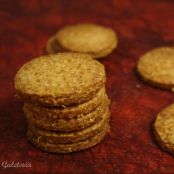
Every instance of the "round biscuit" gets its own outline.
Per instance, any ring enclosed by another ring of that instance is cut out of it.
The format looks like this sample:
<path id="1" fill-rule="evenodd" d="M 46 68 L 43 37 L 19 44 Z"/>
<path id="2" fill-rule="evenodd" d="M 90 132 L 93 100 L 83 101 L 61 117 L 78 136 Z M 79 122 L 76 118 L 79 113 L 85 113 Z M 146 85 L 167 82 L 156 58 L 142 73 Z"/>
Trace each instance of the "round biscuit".
<path id="1" fill-rule="evenodd" d="M 92 59 L 89 55 L 77 53 L 61 53 L 48 56 L 43 56 L 32 60 L 27 63 L 20 68 L 15 77 L 15 87 L 18 95 L 22 97 L 25 100 L 32 103 L 39 104 L 45 106 L 54 106 L 69 105 L 74 104 L 81 103 L 88 100 L 93 97 L 98 90 L 102 88 L 106 80 L 105 70 L 103 65 L 97 61 Z"/>
<path id="2" fill-rule="evenodd" d="M 174 104 L 172 104 L 161 111 L 157 116 L 155 121 L 153 125 L 154 130 L 154 134 L 156 139 L 158 143 L 161 147 L 163 149 L 169 152 L 174 154 Z"/>
<path id="3" fill-rule="evenodd" d="M 174 48 L 166 47 L 161 47 L 148 52 L 141 57 L 138 62 L 137 66 L 137 70 L 142 79 L 148 83 L 155 86 L 169 89 L 173 89 L 174 85 Z"/>
<path id="4" fill-rule="evenodd" d="M 91 54 L 94 58 L 98 58 L 103 57 L 111 53 L 114 48 L 116 47 L 118 42 L 116 34 L 111 28 L 104 27 L 99 25 L 91 24 L 78 24 L 74 25 L 66 26 L 57 32 L 57 39 L 58 43 L 63 49 L 68 50 L 74 52 L 78 52 Z"/>

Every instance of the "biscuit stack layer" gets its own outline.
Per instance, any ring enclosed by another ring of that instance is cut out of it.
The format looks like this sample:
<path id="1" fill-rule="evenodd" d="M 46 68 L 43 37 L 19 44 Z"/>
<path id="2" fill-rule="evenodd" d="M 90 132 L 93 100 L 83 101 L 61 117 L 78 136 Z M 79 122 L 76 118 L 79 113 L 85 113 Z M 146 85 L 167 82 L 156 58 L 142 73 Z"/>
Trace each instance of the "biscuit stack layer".
<path id="1" fill-rule="evenodd" d="M 39 148 L 49 152 L 66 153 L 83 150 L 98 144 L 105 136 L 109 130 L 109 121 L 110 113 L 108 108 L 109 104 L 109 100 L 106 93 L 105 86 L 106 77 L 105 76 L 105 71 L 103 65 L 86 54 L 70 53 L 59 53 L 59 54 L 48 56 L 44 56 L 32 60 L 24 65 L 18 72 L 15 78 L 15 87 L 18 95 L 22 97 L 25 101 L 24 108 L 24 112 L 28 122 L 28 129 L 27 134 L 29 141 Z"/>

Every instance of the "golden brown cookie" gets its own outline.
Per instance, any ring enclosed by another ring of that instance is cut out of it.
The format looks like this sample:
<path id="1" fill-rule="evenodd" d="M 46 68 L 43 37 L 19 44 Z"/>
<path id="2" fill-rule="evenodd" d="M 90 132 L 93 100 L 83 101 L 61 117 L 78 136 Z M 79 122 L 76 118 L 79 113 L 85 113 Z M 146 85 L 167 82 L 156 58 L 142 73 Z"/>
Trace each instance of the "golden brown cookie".
<path id="1" fill-rule="evenodd" d="M 116 34 L 112 29 L 105 27 L 93 24 L 79 24 L 77 25 L 66 26 L 57 32 L 56 36 L 52 36 L 48 41 L 46 48 L 47 52 L 50 54 L 58 52 L 67 51 L 68 51 L 91 54 L 93 58 L 97 58 L 104 57 L 111 53 L 113 49 L 117 46 L 117 42 L 118 42 Z"/>
<path id="2" fill-rule="evenodd" d="M 154 128 L 154 134 L 159 145 L 165 150 L 169 152 L 174 154 L 174 104 L 171 105 L 161 111 L 157 116 L 153 126 Z"/>
<path id="3" fill-rule="evenodd" d="M 25 113 L 27 119 L 29 123 L 41 128 L 49 130 L 60 131 L 65 132 L 69 132 L 77 130 L 81 130 L 81 129 L 85 128 L 94 124 L 102 118 L 101 116 L 108 108 L 108 100 L 105 100 L 103 103 L 94 110 L 86 114 L 77 115 L 76 117 L 69 119 L 62 118 L 58 119 L 57 118 L 53 119 L 51 118 L 49 119 L 44 116 L 40 115 L 39 118 L 33 113 L 29 112 Z"/>
<path id="4" fill-rule="evenodd" d="M 54 119 L 61 118 L 65 119 L 66 118 L 70 118 L 77 117 L 78 114 L 80 118 L 81 113 L 82 115 L 86 114 L 95 109 L 100 105 L 102 101 L 104 101 L 108 100 L 108 98 L 106 92 L 105 87 L 104 87 L 98 91 L 93 98 L 89 100 L 79 104 L 71 105 L 67 107 L 65 106 L 64 108 L 54 107 L 45 107 L 37 105 L 35 105 L 31 103 L 25 103 L 23 108 L 25 113 L 29 115 L 35 119 L 43 120 L 50 119 Z"/>
<path id="5" fill-rule="evenodd" d="M 67 133 L 51 131 L 49 131 L 42 129 L 36 127 L 30 124 L 29 123 L 28 130 L 28 134 L 34 134 L 34 135 L 39 137 L 39 140 L 44 139 L 42 140 L 51 143 L 70 143 L 75 142 L 82 141 L 89 138 L 93 136 L 103 129 L 108 123 L 110 114 L 108 109 L 99 117 L 103 118 L 101 120 L 91 126 L 81 130 L 77 131 L 75 131 Z"/>
<path id="6" fill-rule="evenodd" d="M 92 59 L 89 55 L 77 53 L 59 53 L 59 54 L 47 56 L 44 56 L 34 59 L 23 65 L 17 73 L 15 79 L 15 87 L 18 95 L 25 99 L 26 101 L 46 106 L 54 106 L 69 105 L 74 104 L 81 103 L 88 100 L 93 97 L 98 90 L 102 88 L 104 84 L 106 79 L 104 66 L 96 60 Z"/>
<path id="7" fill-rule="evenodd" d="M 142 78 L 144 80 L 150 84 L 153 85 L 160 87 L 171 89 L 173 89 L 174 87 L 174 48 L 165 47 L 161 47 L 148 52 L 139 59 L 137 67 L 138 72 Z"/>
<path id="8" fill-rule="evenodd" d="M 59 153 L 68 153 L 78 151 L 84 150 L 96 145 L 97 144 L 101 142 L 109 131 L 109 127 L 108 123 L 107 126 L 102 128 L 104 129 L 92 137 L 85 140 L 73 143 L 65 144 L 60 144 L 50 143 L 41 139 L 37 136 L 32 134 L 28 134 L 28 140 L 37 147 L 43 150 L 48 152 Z"/>
<path id="9" fill-rule="evenodd" d="M 48 41 L 46 47 L 46 52 L 49 54 L 53 54 L 61 52 L 65 52 L 69 51 L 67 50 L 60 45 L 56 37 L 56 35 L 52 36 Z M 96 54 L 98 55 L 87 53 L 90 54 L 93 58 L 97 58 L 104 57 L 110 54 L 116 46 L 116 44 L 114 41 L 113 44 L 110 45 L 106 48 L 102 50 L 98 53 Z"/>

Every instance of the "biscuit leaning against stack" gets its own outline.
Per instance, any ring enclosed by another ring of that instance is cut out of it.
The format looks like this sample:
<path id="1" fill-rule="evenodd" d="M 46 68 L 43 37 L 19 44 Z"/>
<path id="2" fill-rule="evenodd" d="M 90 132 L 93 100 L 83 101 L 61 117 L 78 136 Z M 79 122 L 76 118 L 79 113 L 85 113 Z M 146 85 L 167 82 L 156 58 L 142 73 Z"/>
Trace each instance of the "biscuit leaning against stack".
<path id="1" fill-rule="evenodd" d="M 104 67 L 101 63 L 93 59 L 89 55 L 77 53 L 61 53 L 48 56 L 44 56 L 34 59 L 22 66 L 15 76 L 15 87 L 18 95 L 24 99 L 24 112 L 28 122 L 28 129 L 27 134 L 29 141 L 41 149 L 49 152 L 62 153 L 66 153 L 83 150 L 98 144 L 106 135 L 109 130 L 109 119 L 110 115 L 109 108 L 109 100 L 105 88 L 105 83 L 106 79 Z"/>
<path id="2" fill-rule="evenodd" d="M 113 49 L 117 47 L 118 40 L 115 32 L 110 28 L 109 28 L 94 24 L 75 24 L 77 25 L 72 25 L 66 26 L 61 29 L 54 35 L 49 39 L 46 46 L 46 50 L 48 54 L 52 54 L 60 52 L 64 52 L 68 51 L 82 53 L 90 54 L 92 57 L 96 59 L 104 57 L 108 55 L 112 52 Z"/>

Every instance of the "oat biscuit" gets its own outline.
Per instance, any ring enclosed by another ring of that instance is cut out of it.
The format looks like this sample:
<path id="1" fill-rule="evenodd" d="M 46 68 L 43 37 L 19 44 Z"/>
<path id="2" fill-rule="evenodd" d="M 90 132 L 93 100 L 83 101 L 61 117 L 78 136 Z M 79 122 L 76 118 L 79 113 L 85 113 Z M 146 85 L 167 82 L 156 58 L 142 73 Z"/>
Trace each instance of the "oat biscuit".
<path id="1" fill-rule="evenodd" d="M 89 138 L 95 135 L 104 128 L 107 123 L 108 125 L 109 118 L 110 112 L 109 114 L 108 108 L 101 116 L 102 119 L 96 123 L 91 126 L 81 130 L 77 131 L 75 131 L 67 133 L 51 131 L 49 131 L 42 129 L 36 127 L 30 124 L 29 124 L 28 129 L 29 135 L 30 133 L 30 132 L 35 135 L 39 137 L 40 141 L 42 139 L 50 143 L 69 143 L 81 141 Z"/>
<path id="2" fill-rule="evenodd" d="M 32 134 L 28 134 L 28 140 L 37 147 L 43 150 L 48 152 L 59 153 L 68 153 L 78 151 L 84 150 L 96 145 L 97 144 L 101 142 L 104 138 L 109 130 L 109 125 L 107 125 L 107 126 L 103 128 L 104 129 L 92 137 L 85 140 L 73 143 L 65 144 L 61 144 L 47 143 L 49 142 L 42 140 L 44 139 L 39 139 L 39 137 Z"/>
<path id="3" fill-rule="evenodd" d="M 95 109 L 101 104 L 101 102 L 108 100 L 108 99 L 105 88 L 104 87 L 98 91 L 93 98 L 85 102 L 79 104 L 73 105 L 71 105 L 67 107 L 65 106 L 64 108 L 52 107 L 44 107 L 30 103 L 25 103 L 23 108 L 25 113 L 30 113 L 31 116 L 35 114 L 35 118 L 41 120 L 51 119 L 64 118 L 62 119 L 68 118 L 72 118 L 78 116 L 76 115 L 86 114 Z"/>
<path id="4" fill-rule="evenodd" d="M 48 54 L 54 54 L 60 52 L 66 52 L 69 50 L 67 50 L 62 47 L 61 47 L 56 38 L 56 36 L 52 36 L 48 41 L 47 43 L 46 50 Z M 93 54 L 89 54 L 95 59 L 96 58 L 104 57 L 110 54 L 116 46 L 116 45 L 115 41 L 113 44 L 109 45 L 109 47 L 104 49 L 105 50 L 100 51 L 97 55 Z"/>
<path id="5" fill-rule="evenodd" d="M 35 113 L 30 113 L 32 112 L 25 113 L 27 119 L 29 123 L 41 128 L 48 130 L 60 131 L 65 132 L 69 132 L 79 130 L 90 126 L 94 124 L 102 118 L 101 116 L 108 108 L 108 101 L 106 101 L 104 102 L 94 110 L 86 114 L 77 115 L 76 118 L 66 119 L 60 118 L 62 119 L 49 119 L 44 117 L 44 115 L 42 119 L 42 115 L 40 115 L 39 119 Z"/>
<path id="6" fill-rule="evenodd" d="M 17 73 L 15 79 L 15 87 L 18 95 L 22 97 L 26 101 L 33 103 L 39 104 L 45 106 L 54 106 L 69 105 L 74 104 L 81 103 L 88 100 L 93 97 L 98 90 L 102 88 L 106 80 L 104 66 L 100 63 L 98 61 L 94 60 L 88 55 L 77 53 L 59 53 L 59 54 L 47 56 L 43 56 L 39 58 L 34 59 L 23 65 Z"/>
<path id="7" fill-rule="evenodd" d="M 169 89 L 173 89 L 174 87 L 174 48 L 166 47 L 161 47 L 148 52 L 140 58 L 138 62 L 137 69 L 138 72 L 142 78 L 144 80 L 150 84 L 153 85 L 160 87 Z"/>
<path id="8" fill-rule="evenodd" d="M 169 152 L 174 154 L 174 104 L 171 105 L 161 111 L 157 116 L 153 126 L 154 128 L 154 134 L 157 141 L 160 146 L 165 150 Z"/>
<path id="9" fill-rule="evenodd" d="M 48 42 L 47 45 L 47 51 L 48 53 L 52 53 L 66 51 L 78 52 L 91 54 L 94 58 L 97 58 L 104 57 L 111 53 L 113 49 L 117 46 L 117 42 L 118 42 L 116 34 L 112 29 L 105 27 L 93 24 L 78 24 L 76 25 L 66 26 L 57 32 L 56 36 L 51 37 Z"/>

